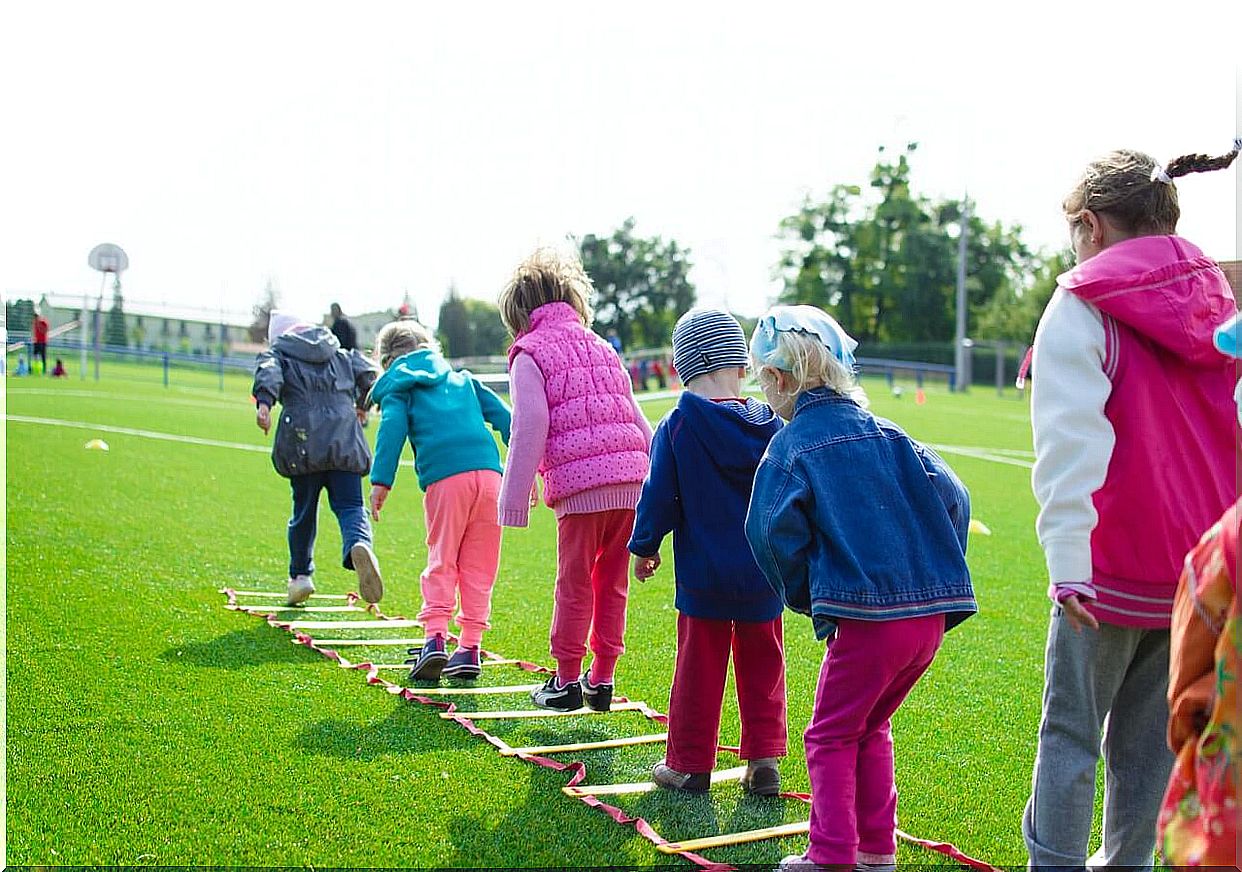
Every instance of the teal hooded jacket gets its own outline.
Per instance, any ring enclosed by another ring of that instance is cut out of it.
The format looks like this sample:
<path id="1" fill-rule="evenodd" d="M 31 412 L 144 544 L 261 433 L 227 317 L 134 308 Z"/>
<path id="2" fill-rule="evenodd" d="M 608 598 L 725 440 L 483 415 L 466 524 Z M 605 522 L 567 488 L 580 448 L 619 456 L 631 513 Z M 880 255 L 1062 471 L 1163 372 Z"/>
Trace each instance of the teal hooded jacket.
<path id="1" fill-rule="evenodd" d="M 373 385 L 369 399 L 380 406 L 381 418 L 370 476 L 372 484 L 392 487 L 406 438 L 414 450 L 416 471 L 421 489 L 461 472 L 484 470 L 503 472 L 496 442 L 486 423 L 499 433 L 507 446 L 510 434 L 511 411 L 507 404 L 466 370 L 454 371 L 440 353 L 425 348 L 399 357 Z"/>

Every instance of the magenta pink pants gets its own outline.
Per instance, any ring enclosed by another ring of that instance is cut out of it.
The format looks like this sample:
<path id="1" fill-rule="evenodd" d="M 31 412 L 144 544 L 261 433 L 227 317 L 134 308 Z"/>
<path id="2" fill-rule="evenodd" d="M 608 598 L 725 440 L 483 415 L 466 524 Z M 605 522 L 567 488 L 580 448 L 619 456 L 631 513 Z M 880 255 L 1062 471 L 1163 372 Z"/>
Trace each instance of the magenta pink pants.
<path id="1" fill-rule="evenodd" d="M 763 623 L 700 618 L 678 613 L 676 667 L 671 689 L 666 764 L 676 771 L 688 773 L 710 772 L 715 766 L 723 696 L 732 651 L 741 726 L 740 757 L 745 760 L 786 756 L 787 746 L 785 667 L 781 617 Z"/>
<path id="2" fill-rule="evenodd" d="M 839 620 L 836 638 L 829 644 L 821 669 L 811 722 L 804 735 L 812 795 L 808 857 L 818 864 L 841 864 L 894 862 L 897 797 L 890 718 L 933 661 L 944 635 L 944 615 L 885 621 Z"/>
<path id="3" fill-rule="evenodd" d="M 632 532 L 635 514 L 633 508 L 562 516 L 558 521 L 558 544 L 555 601 L 550 634 L 551 655 L 556 661 L 558 675 L 563 682 L 579 677 L 588 642 L 594 656 L 591 679 L 597 682 L 611 682 L 617 659 L 623 653 L 629 578 L 628 540 Z"/>
<path id="4" fill-rule="evenodd" d="M 461 629 L 460 644 L 467 647 L 479 646 L 484 630 L 490 628 L 491 595 L 498 569 L 501 537 L 497 508 L 502 475 L 492 470 L 477 470 L 457 474 L 428 486 L 424 500 L 427 531 L 428 563 L 421 577 L 423 606 L 418 616 L 428 636 L 445 635 L 459 597 L 461 605 L 456 620 Z"/>

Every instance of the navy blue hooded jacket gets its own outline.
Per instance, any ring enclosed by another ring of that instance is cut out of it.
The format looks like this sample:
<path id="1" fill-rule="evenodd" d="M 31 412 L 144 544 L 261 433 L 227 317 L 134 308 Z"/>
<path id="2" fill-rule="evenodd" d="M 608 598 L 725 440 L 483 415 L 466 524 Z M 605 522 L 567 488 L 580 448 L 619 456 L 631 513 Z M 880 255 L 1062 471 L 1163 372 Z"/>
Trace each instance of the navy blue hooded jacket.
<path id="1" fill-rule="evenodd" d="M 659 423 L 653 438 L 650 470 L 637 507 L 634 531 L 628 547 L 632 554 L 647 557 L 657 554 L 665 536 L 672 531 L 676 587 L 676 608 L 683 613 L 698 618 L 760 622 L 773 620 L 782 613 L 782 601 L 767 582 L 748 545 L 744 526 L 754 475 L 772 437 L 782 428 L 782 422 L 768 406 L 755 400 L 715 402 L 684 391 L 676 407 Z"/>

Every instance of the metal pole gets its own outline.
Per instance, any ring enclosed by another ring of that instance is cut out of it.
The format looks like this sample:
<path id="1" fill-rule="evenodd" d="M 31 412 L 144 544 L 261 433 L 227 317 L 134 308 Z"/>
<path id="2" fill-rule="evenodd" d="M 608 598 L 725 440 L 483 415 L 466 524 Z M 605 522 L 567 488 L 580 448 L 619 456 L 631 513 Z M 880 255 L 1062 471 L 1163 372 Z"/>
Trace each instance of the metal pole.
<path id="1" fill-rule="evenodd" d="M 97 383 L 100 378 L 100 356 L 101 334 L 101 325 L 102 317 L 101 313 L 102 301 L 102 296 L 100 296 L 95 310 L 93 319 L 94 325 L 94 378 Z"/>
<path id="2" fill-rule="evenodd" d="M 956 390 L 960 392 L 968 391 L 969 374 L 968 349 L 965 344 L 967 323 L 966 270 L 967 245 L 969 229 L 970 209 L 968 194 L 963 199 L 960 232 L 957 270 L 955 352 Z"/>
<path id="3" fill-rule="evenodd" d="M 79 324 L 80 360 L 80 379 L 85 381 L 88 364 L 87 343 L 88 345 L 88 322 L 89 302 L 88 295 L 84 293 Z"/>

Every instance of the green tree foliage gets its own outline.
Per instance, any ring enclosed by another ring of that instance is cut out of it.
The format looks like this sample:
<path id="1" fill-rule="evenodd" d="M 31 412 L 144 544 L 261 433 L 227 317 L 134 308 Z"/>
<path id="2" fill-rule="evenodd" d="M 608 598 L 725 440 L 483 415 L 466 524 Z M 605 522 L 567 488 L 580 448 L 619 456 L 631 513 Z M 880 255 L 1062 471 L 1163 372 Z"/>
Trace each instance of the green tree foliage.
<path id="1" fill-rule="evenodd" d="M 457 358 L 503 354 L 508 348 L 509 338 L 496 306 L 484 300 L 462 297 L 454 284 L 440 306 L 438 321 L 438 337 L 446 356 Z"/>
<path id="2" fill-rule="evenodd" d="M 259 301 L 252 308 L 253 321 L 247 329 L 249 340 L 255 343 L 261 343 L 266 341 L 271 311 L 277 307 L 279 302 L 279 292 L 274 281 L 269 277 Z"/>
<path id="3" fill-rule="evenodd" d="M 980 338 L 996 340 L 1010 340 L 1030 344 L 1040 317 L 1055 289 L 1057 276 L 1071 268 L 1073 263 L 1072 254 L 1067 250 L 1048 255 L 1044 255 L 1035 272 L 1033 281 L 1026 287 L 1011 285 L 995 295 L 979 312 L 978 333 Z"/>
<path id="4" fill-rule="evenodd" d="M 30 332 L 33 324 L 35 308 L 34 301 L 27 299 L 21 299 L 11 302 L 6 302 L 5 306 L 6 322 L 6 328 L 9 333 L 22 334 Z"/>
<path id="5" fill-rule="evenodd" d="M 630 216 L 609 238 L 588 234 L 579 241 L 579 249 L 583 264 L 595 287 L 596 296 L 593 302 L 595 314 L 594 329 L 602 335 L 614 328 L 626 349 L 667 345 L 676 319 L 694 305 L 695 289 L 688 276 L 691 268 L 690 251 L 673 240 L 666 242 L 660 237 L 644 238 L 634 235 L 635 219 Z"/>
<path id="6" fill-rule="evenodd" d="M 871 175 L 868 192 L 858 185 L 836 184 L 822 202 L 807 196 L 798 212 L 781 221 L 779 237 L 785 242 L 778 269 L 785 282 L 780 302 L 813 304 L 832 312 L 849 332 L 864 343 L 949 340 L 953 337 L 958 241 L 963 218 L 963 203 L 953 200 L 934 202 L 912 192 L 910 158 L 918 143 L 910 143 L 894 161 L 885 156 L 883 147 Z M 986 306 L 1003 288 L 1022 288 L 1030 269 L 1031 253 L 1020 238 L 1020 228 L 989 223 L 970 215 L 967 260 L 967 289 L 969 308 L 973 314 Z"/>
<path id="7" fill-rule="evenodd" d="M 123 306 L 123 300 L 120 283 L 114 280 L 112 305 L 107 316 L 104 332 L 104 342 L 108 345 L 123 347 L 127 346 L 129 340 Z"/>

